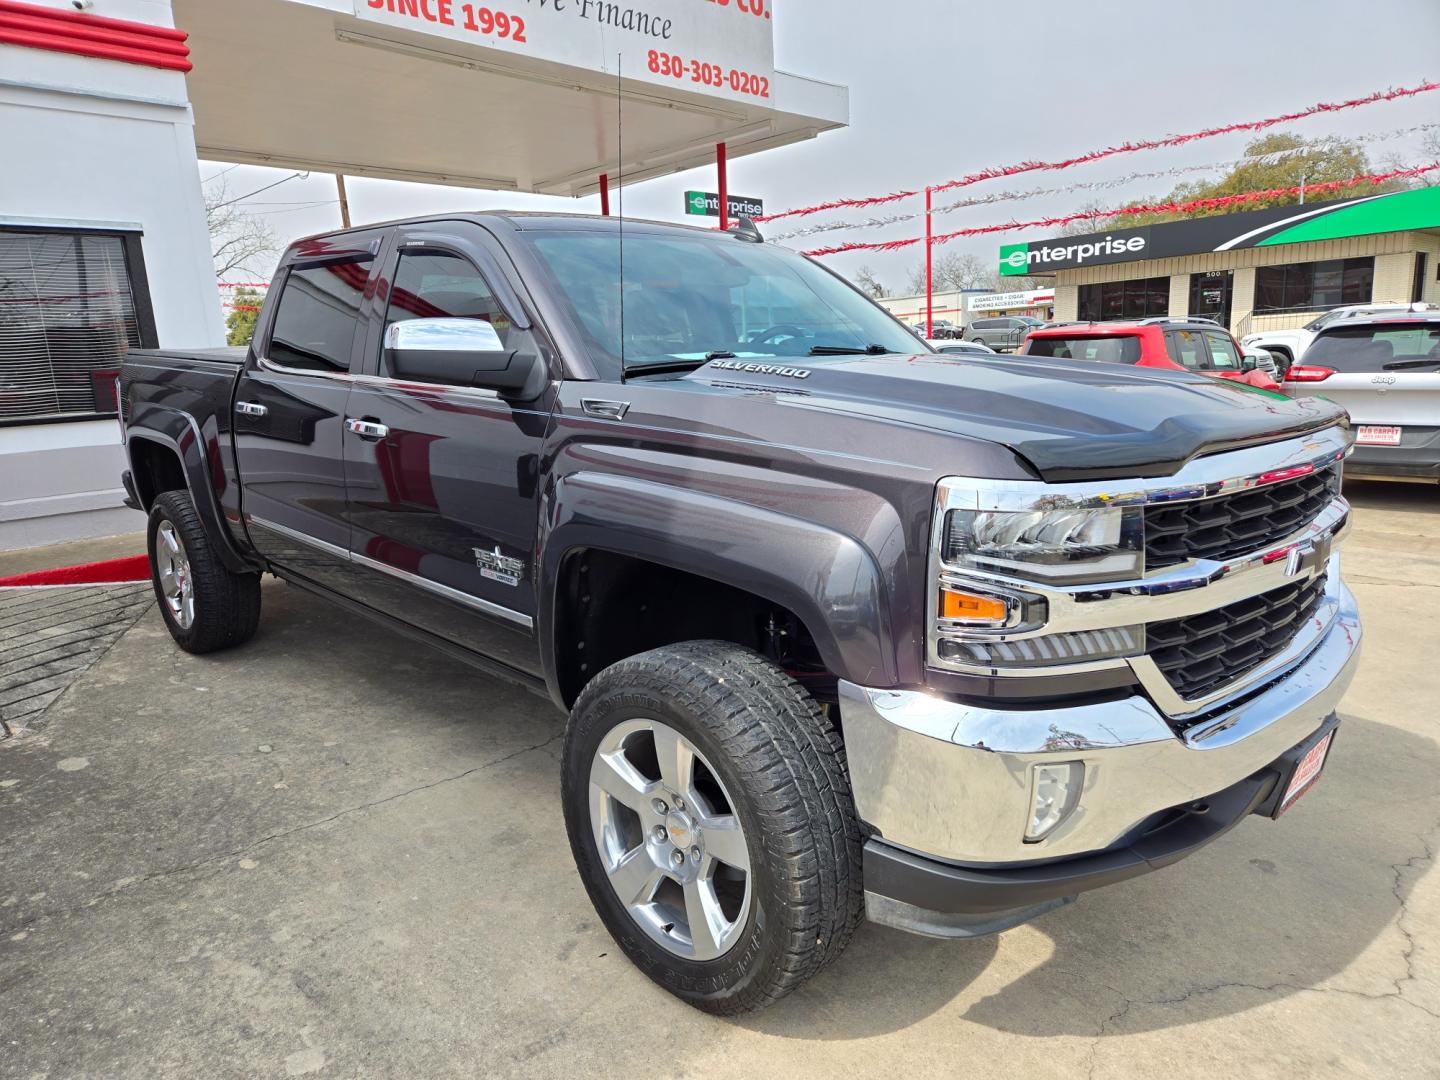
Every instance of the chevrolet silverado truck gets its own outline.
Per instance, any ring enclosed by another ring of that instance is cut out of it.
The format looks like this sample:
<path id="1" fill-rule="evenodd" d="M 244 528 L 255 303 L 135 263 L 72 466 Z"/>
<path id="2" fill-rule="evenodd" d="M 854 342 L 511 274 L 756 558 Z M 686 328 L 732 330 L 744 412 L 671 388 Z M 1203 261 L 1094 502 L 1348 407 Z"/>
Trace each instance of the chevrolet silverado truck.
<path id="1" fill-rule="evenodd" d="M 835 959 L 864 919 L 940 938 L 999 932 L 1101 887 L 1177 862 L 1251 815 L 1278 818 L 1322 773 L 1361 644 L 1355 601 L 1340 579 L 1338 545 L 1350 524 L 1340 473 L 1352 440 L 1344 412 L 1320 398 L 1294 400 L 1190 373 L 1057 359 L 940 356 L 827 268 L 763 240 L 747 221 L 727 232 L 601 217 L 483 213 L 403 221 L 307 238 L 285 252 L 248 349 L 130 352 L 121 379 L 129 499 L 145 511 L 158 608 L 178 645 L 196 654 L 240 645 L 257 632 L 264 572 L 546 697 L 567 713 L 559 796 L 578 873 L 602 922 L 639 969 L 684 1001 L 726 1015 L 770 1004 Z M 476 684 L 475 723 L 485 722 L 484 687 Z"/>

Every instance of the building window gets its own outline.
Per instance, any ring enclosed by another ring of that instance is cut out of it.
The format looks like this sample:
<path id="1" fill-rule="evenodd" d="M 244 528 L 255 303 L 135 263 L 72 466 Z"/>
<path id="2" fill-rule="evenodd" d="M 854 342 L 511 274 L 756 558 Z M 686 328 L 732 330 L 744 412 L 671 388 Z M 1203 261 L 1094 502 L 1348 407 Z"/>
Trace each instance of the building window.
<path id="1" fill-rule="evenodd" d="M 112 234 L 0 229 L 0 423 L 114 416 L 117 412 L 117 378 L 126 349 L 155 345 L 153 320 L 144 286 L 143 268 L 132 276 L 132 267 L 140 261 L 139 237 Z"/>
<path id="2" fill-rule="evenodd" d="M 1168 276 L 1080 286 L 1078 300 L 1080 321 L 1096 321 L 1130 320 L 1168 315 L 1170 282 Z"/>
<path id="3" fill-rule="evenodd" d="M 1260 267 L 1256 269 L 1256 278 L 1254 311 L 1258 314 L 1299 312 L 1323 310 L 1343 305 L 1369 303 L 1373 297 L 1374 257 L 1364 257 Z"/>

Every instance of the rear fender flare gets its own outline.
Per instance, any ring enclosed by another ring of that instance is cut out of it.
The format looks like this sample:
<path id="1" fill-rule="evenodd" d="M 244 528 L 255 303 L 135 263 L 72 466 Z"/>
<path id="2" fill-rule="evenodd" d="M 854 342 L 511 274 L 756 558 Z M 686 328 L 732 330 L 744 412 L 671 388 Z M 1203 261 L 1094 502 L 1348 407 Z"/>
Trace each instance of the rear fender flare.
<path id="1" fill-rule="evenodd" d="M 191 415 L 158 405 L 138 405 L 126 428 L 126 454 L 133 473 L 137 468 L 133 448 L 137 442 L 149 442 L 167 448 L 179 460 L 189 493 L 205 528 L 227 569 L 237 573 L 250 573 L 262 567 L 236 543 L 220 509 L 217 486 L 222 490 L 227 482 L 221 460 L 217 432 L 207 440 Z M 152 506 L 143 504 L 142 508 L 148 513 Z"/>

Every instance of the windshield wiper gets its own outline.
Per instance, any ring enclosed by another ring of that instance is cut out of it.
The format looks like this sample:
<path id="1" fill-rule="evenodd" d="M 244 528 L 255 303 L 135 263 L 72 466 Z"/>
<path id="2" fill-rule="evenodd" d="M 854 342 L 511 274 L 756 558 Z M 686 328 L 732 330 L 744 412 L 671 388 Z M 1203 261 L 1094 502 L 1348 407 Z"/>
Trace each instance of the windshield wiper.
<path id="1" fill-rule="evenodd" d="M 879 344 L 872 343 L 863 347 L 855 347 L 831 345 L 814 345 L 809 351 L 809 355 L 814 356 L 863 355 L 886 355 L 892 351 Z"/>
<path id="2" fill-rule="evenodd" d="M 719 350 L 706 353 L 704 358 L 706 362 L 722 359 L 735 359 L 737 354 L 730 351 Z"/>
<path id="3" fill-rule="evenodd" d="M 1440 358 L 1423 358 L 1403 361 L 1395 361 L 1387 363 L 1382 366 L 1384 370 L 1399 370 L 1430 365 L 1440 365 Z"/>

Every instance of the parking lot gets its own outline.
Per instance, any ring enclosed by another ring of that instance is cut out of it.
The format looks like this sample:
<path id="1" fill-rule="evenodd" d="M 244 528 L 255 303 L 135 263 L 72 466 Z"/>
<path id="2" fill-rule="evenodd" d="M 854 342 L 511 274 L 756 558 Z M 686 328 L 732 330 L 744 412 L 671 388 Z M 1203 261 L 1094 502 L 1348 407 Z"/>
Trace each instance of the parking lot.
<path id="1" fill-rule="evenodd" d="M 1179 866 L 1103 891 L 996 938 L 941 943 L 866 926 L 836 966 L 769 1011 L 726 1022 L 690 1010 L 653 985 L 620 954 L 596 919 L 572 866 L 557 797 L 561 716 L 549 705 L 269 581 L 260 633 L 248 647 L 200 659 L 174 648 L 153 606 L 47 708 L 35 731 L 0 744 L 0 1077 L 598 1075 L 741 1077 L 810 1075 L 1435 1076 L 1440 1055 L 1440 887 L 1432 868 L 1440 834 L 1436 600 L 1440 591 L 1440 495 L 1427 486 L 1354 484 L 1356 523 L 1345 566 L 1366 621 L 1366 659 L 1345 703 L 1336 751 L 1320 784 L 1277 824 L 1255 819 Z"/>

